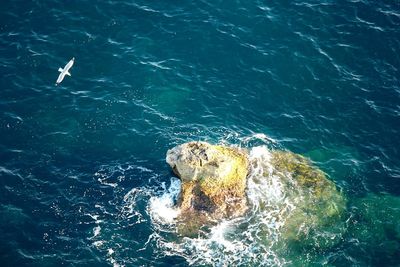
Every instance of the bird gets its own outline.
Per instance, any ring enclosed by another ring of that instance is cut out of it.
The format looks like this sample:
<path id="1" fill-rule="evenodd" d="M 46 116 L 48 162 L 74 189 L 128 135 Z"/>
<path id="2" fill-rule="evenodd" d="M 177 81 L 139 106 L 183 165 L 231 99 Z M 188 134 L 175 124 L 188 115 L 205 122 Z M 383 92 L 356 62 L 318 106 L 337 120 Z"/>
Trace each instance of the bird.
<path id="1" fill-rule="evenodd" d="M 71 76 L 70 72 L 69 74 L 69 69 L 73 66 L 75 58 L 74 57 L 64 66 L 66 67 L 62 68 L 60 67 L 58 70 L 60 73 L 56 82 L 56 85 L 60 84 L 63 80 L 65 76 L 66 75 Z"/>

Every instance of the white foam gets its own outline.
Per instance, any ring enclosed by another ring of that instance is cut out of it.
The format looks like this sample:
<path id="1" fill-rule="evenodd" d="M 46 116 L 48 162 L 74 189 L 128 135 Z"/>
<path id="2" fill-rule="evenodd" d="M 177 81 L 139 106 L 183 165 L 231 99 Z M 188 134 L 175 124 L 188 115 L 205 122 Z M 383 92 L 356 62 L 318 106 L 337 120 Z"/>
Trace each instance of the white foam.
<path id="1" fill-rule="evenodd" d="M 255 133 L 251 135 L 239 139 L 242 143 L 247 144 L 251 142 L 258 141 L 259 141 L 263 144 L 277 144 L 277 140 L 274 139 L 270 137 L 263 133 Z"/>
<path id="2" fill-rule="evenodd" d="M 93 237 L 95 237 L 99 235 L 101 230 L 101 227 L 100 226 L 96 226 L 93 230 L 93 235 L 94 233 Z"/>
<path id="3" fill-rule="evenodd" d="M 106 181 L 110 178 L 107 174 L 101 172 L 97 172 L 93 175 L 96 177 L 98 177 L 98 179 L 97 179 L 101 184 L 115 188 L 119 184 Z"/>
<path id="4" fill-rule="evenodd" d="M 113 266 L 114 267 L 122 267 L 125 265 L 120 265 L 114 258 L 110 258 L 108 259 Z"/>
<path id="5" fill-rule="evenodd" d="M 124 217 L 125 218 L 131 220 L 136 219 L 135 223 L 138 223 L 146 221 L 143 216 L 137 205 L 141 198 L 146 196 L 151 195 L 152 190 L 151 189 L 141 188 L 134 188 L 131 190 L 126 194 L 125 195 L 123 199 L 124 201 L 124 205 L 122 206 L 121 213 Z"/>
<path id="6" fill-rule="evenodd" d="M 150 203 L 149 208 L 152 218 L 158 222 L 165 223 L 173 223 L 175 219 L 180 213 L 179 209 L 175 207 L 175 203 L 178 196 L 180 192 L 180 188 L 181 184 L 180 180 L 176 178 L 171 178 L 171 183 L 169 189 L 164 193 L 160 196 L 154 196 L 150 198 Z"/>
<path id="7" fill-rule="evenodd" d="M 93 242 L 93 245 L 98 248 L 102 246 L 103 244 L 104 246 L 105 241 L 101 240 Z"/>
<path id="8" fill-rule="evenodd" d="M 247 194 L 253 205 L 257 206 L 261 202 L 266 202 L 272 204 L 271 202 L 276 203 L 284 200 L 285 195 L 284 192 L 284 188 L 281 182 L 279 177 L 273 175 L 273 170 L 274 168 L 270 162 L 271 158 L 271 153 L 266 146 L 259 146 L 251 149 L 250 154 L 250 161 L 252 165 L 252 170 L 250 173 L 248 181 L 248 189 Z"/>

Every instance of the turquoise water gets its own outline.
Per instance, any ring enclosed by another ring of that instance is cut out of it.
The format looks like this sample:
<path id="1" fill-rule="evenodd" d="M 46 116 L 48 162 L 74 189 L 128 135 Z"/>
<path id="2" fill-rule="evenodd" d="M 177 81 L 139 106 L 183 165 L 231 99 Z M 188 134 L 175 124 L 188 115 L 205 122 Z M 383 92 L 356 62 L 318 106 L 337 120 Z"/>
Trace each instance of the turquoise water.
<path id="1" fill-rule="evenodd" d="M 292 254 L 288 248 L 280 249 L 279 260 L 270 265 L 395 266 L 400 265 L 400 150 L 400 72 L 400 3 L 396 1 L 349 1 L 194 1 L 185 3 L 174 1 L 69 1 L 3 1 L 0 16 L 0 236 L 0 258 L 3 266 L 53 266 L 59 264 L 74 266 L 170 266 L 239 264 L 222 249 L 208 248 L 204 255 L 211 255 L 216 261 L 193 261 L 192 255 L 199 251 L 189 247 L 179 251 L 159 245 L 172 235 L 152 217 L 151 200 L 163 195 L 169 187 L 173 175 L 165 161 L 166 150 L 185 141 L 199 140 L 252 148 L 263 145 L 292 151 L 310 157 L 347 196 L 346 232 L 338 243 L 326 249 L 304 249 Z M 59 87 L 54 85 L 58 75 L 57 69 L 63 66 L 74 56 L 75 64 Z M 270 255 L 255 251 L 260 259 Z M 248 260 L 248 266 L 263 262 Z"/>

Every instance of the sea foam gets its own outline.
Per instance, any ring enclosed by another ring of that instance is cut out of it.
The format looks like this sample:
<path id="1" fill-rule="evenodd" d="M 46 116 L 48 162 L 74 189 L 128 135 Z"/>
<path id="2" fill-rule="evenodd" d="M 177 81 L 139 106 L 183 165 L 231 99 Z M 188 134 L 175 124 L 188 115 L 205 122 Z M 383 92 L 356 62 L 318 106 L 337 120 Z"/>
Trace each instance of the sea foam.
<path id="1" fill-rule="evenodd" d="M 180 192 L 180 188 L 181 184 L 180 180 L 176 178 L 171 178 L 170 187 L 162 195 L 158 196 L 154 196 L 150 198 L 150 202 L 149 207 L 150 213 L 153 219 L 159 223 L 173 223 L 175 218 L 180 214 L 179 209 L 175 207 L 176 201 L 178 196 Z M 163 186 L 165 190 L 165 185 L 163 185 Z"/>

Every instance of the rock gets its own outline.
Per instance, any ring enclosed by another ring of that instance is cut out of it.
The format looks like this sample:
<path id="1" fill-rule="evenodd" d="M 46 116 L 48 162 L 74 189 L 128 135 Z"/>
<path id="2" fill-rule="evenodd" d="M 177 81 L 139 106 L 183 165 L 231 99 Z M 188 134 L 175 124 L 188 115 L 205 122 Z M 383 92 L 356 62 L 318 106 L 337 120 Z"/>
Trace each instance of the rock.
<path id="1" fill-rule="evenodd" d="M 342 193 L 338 191 L 334 183 L 327 178 L 324 172 L 313 166 L 309 160 L 302 156 L 291 152 L 281 151 L 274 151 L 270 162 L 274 169 L 272 175 L 277 175 L 285 186 L 285 190 L 287 199 L 294 203 L 294 209 L 287 217 L 283 226 L 282 233 L 284 240 L 297 244 L 303 248 L 311 247 L 318 248 L 326 248 L 331 247 L 339 242 L 346 229 L 343 220 L 346 208 L 346 200 Z"/>
<path id="2" fill-rule="evenodd" d="M 200 233 L 203 226 L 208 227 L 222 219 L 229 219 L 243 215 L 248 207 L 248 199 L 259 208 L 258 212 L 270 216 L 277 215 L 274 221 L 279 229 L 281 239 L 285 244 L 290 243 L 301 248 L 313 247 L 322 249 L 332 247 L 340 241 L 346 228 L 343 222 L 343 217 L 346 210 L 346 200 L 342 193 L 338 191 L 334 183 L 327 178 L 324 172 L 313 166 L 308 159 L 300 155 L 285 151 L 269 151 L 268 157 L 255 159 L 242 150 L 236 148 L 214 145 L 203 142 L 190 142 L 175 147 L 167 152 L 166 161 L 182 182 L 180 195 L 177 204 L 181 211 L 177 221 L 178 233 L 183 236 L 192 236 Z M 281 186 L 281 192 L 279 197 L 267 194 L 274 192 L 260 193 L 259 203 L 248 195 L 246 189 L 248 176 L 252 181 L 252 190 L 258 192 L 262 189 L 257 186 L 257 181 L 275 179 Z M 267 228 L 265 235 L 266 239 L 270 238 Z M 248 173 L 250 169 L 250 163 L 252 172 Z"/>
<path id="3" fill-rule="evenodd" d="M 196 230 L 205 223 L 224 218 L 230 218 L 242 215 L 247 210 L 246 191 L 246 179 L 249 164 L 246 154 L 239 149 L 223 146 L 213 145 L 203 142 L 190 142 L 175 147 L 167 151 L 166 161 L 170 165 L 174 172 L 182 181 L 180 198 L 177 203 L 181 210 L 181 216 L 179 220 L 187 222 L 191 229 Z M 185 228 L 180 230 L 186 234 Z M 195 222 L 197 217 L 198 223 Z"/>

